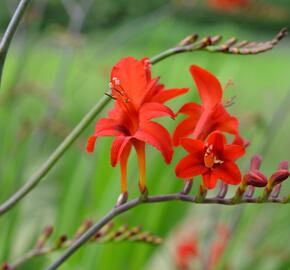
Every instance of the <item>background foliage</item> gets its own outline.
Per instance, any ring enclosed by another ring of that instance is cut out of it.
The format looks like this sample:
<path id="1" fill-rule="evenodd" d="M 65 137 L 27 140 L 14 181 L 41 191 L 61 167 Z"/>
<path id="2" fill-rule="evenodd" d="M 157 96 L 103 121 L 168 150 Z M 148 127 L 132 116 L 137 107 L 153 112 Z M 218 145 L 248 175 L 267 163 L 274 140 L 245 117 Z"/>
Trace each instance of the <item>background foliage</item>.
<path id="1" fill-rule="evenodd" d="M 177 43 L 180 39 L 193 32 L 204 34 L 223 34 L 227 37 L 234 35 L 240 38 L 264 40 L 269 38 L 290 20 L 269 20 L 253 17 L 216 14 L 212 10 L 198 16 L 205 7 L 193 5 L 187 8 L 191 1 L 166 2 L 162 0 L 137 3 L 133 1 L 94 1 L 81 21 L 64 7 L 72 7 L 71 1 L 49 1 L 34 1 L 9 54 L 4 72 L 0 101 L 0 200 L 4 201 L 40 165 L 71 129 L 102 95 L 107 88 L 110 67 L 120 58 L 126 55 L 138 57 L 151 56 Z M 289 119 L 290 82 L 289 73 L 290 53 L 289 38 L 273 51 L 257 56 L 233 56 L 202 53 L 186 54 L 170 58 L 153 68 L 153 74 L 161 74 L 161 81 L 169 87 L 192 87 L 190 93 L 176 100 L 172 105 L 176 109 L 186 100 L 197 100 L 196 91 L 188 71 L 189 64 L 195 63 L 210 70 L 225 84 L 231 78 L 235 85 L 226 91 L 227 98 L 237 95 L 236 104 L 230 109 L 241 118 L 242 134 L 253 142 L 246 157 L 240 164 L 246 171 L 250 155 L 254 153 L 264 154 L 263 170 L 269 174 L 274 171 L 280 159 L 289 159 Z M 46 224 L 54 224 L 58 233 L 73 233 L 85 218 L 99 219 L 114 204 L 119 192 L 119 170 L 109 166 L 109 148 L 111 140 L 102 138 L 98 141 L 95 155 L 88 155 L 85 151 L 86 138 L 94 129 L 93 123 L 84 134 L 40 185 L 21 203 L 0 220 L 0 261 L 10 260 L 24 253 L 34 243 L 37 236 Z M 117 223 L 133 226 L 141 224 L 143 228 L 170 240 L 177 226 L 189 219 L 192 229 L 205 223 L 209 228 L 204 233 L 204 246 L 215 234 L 216 223 L 226 223 L 233 228 L 233 233 L 223 261 L 220 266 L 223 270 L 223 262 L 230 262 L 234 269 L 290 269 L 289 230 L 289 206 L 263 205 L 251 205 L 235 207 L 189 205 L 184 203 L 171 203 L 151 206 L 143 205 L 117 219 Z M 93 244 L 84 248 L 65 264 L 62 269 L 158 269 L 174 269 L 172 258 L 173 245 L 167 244 L 161 248 L 139 243 Z M 163 164 L 160 154 L 148 147 L 148 186 L 151 194 L 172 192 L 182 189 L 182 182 L 175 177 L 172 168 L 184 153 L 178 149 L 170 168 Z M 17 1 L 1 1 L 0 6 L 0 28 L 4 28 Z M 130 160 L 129 181 L 130 196 L 137 195 L 136 159 L 133 155 Z M 25 265 L 22 269 L 41 269 L 59 254 L 54 254 L 46 258 L 36 259 Z M 284 10 L 290 10 L 288 1 L 279 1 Z M 163 120 L 172 130 L 175 124 L 168 120 Z M 289 184 L 285 183 L 284 192 L 289 191 Z M 273 121 L 273 115 L 278 115 L 278 121 Z"/>

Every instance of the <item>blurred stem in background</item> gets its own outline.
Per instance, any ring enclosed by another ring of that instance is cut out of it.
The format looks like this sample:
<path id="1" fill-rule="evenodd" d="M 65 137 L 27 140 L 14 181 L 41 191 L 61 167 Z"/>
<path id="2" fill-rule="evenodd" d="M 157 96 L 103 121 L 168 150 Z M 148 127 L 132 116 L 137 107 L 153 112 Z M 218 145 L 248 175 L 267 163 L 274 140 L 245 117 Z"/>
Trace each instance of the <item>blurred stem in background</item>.
<path id="1" fill-rule="evenodd" d="M 0 47 L 0 82 L 1 84 L 1 79 L 4 66 L 6 57 L 12 40 L 15 33 L 24 14 L 27 8 L 31 1 L 32 0 L 21 0 L 11 19 L 5 32 L 1 40 Z"/>

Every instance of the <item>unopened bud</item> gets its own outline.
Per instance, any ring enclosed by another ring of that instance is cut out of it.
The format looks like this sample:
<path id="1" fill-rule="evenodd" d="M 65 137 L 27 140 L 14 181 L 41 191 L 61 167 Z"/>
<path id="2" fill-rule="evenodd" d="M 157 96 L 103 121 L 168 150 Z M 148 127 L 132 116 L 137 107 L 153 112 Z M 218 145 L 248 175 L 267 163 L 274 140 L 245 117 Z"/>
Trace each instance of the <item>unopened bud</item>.
<path id="1" fill-rule="evenodd" d="M 281 170 L 279 169 L 284 170 L 288 170 L 289 163 L 287 162 L 289 161 L 284 160 L 285 161 L 281 161 L 279 164 L 278 169 Z"/>
<path id="2" fill-rule="evenodd" d="M 261 166 L 262 158 L 260 155 L 255 155 L 251 158 L 250 169 L 251 170 L 259 170 L 260 166 Z"/>
<path id="3" fill-rule="evenodd" d="M 243 183 L 248 186 L 249 185 L 251 185 L 255 187 L 265 187 L 267 184 L 268 183 L 267 178 L 263 173 L 258 170 L 250 170 L 250 171 L 246 173 L 243 179 Z M 255 165 L 257 165 L 256 163 Z"/>
<path id="4" fill-rule="evenodd" d="M 43 231 L 39 237 L 37 241 L 36 246 L 37 249 L 41 249 L 44 245 L 48 238 L 49 238 L 53 231 L 53 226 L 49 225 L 47 226 L 43 229 Z"/>
<path id="5" fill-rule="evenodd" d="M 6 263 L 3 263 L 0 269 L 3 270 L 10 270 L 11 268 L 8 263 L 4 262 Z"/>
<path id="6" fill-rule="evenodd" d="M 198 39 L 198 35 L 196 34 L 192 34 L 194 35 L 190 35 L 183 39 L 179 44 L 179 46 L 183 46 L 181 47 L 189 45 L 193 43 Z"/>
<path id="7" fill-rule="evenodd" d="M 86 219 L 83 223 L 78 229 L 75 234 L 74 238 L 75 240 L 77 239 L 83 234 L 93 225 L 93 221 L 89 219 L 87 221 Z"/>
<path id="8" fill-rule="evenodd" d="M 269 181 L 272 187 L 273 186 L 274 186 L 280 183 L 281 183 L 286 180 L 289 176 L 289 171 L 284 169 L 285 170 L 281 169 L 272 174 L 272 176 L 271 176 Z"/>
<path id="9" fill-rule="evenodd" d="M 59 248 L 63 247 L 64 244 L 67 240 L 68 239 L 66 235 L 63 235 L 59 237 L 56 244 L 56 247 Z"/>

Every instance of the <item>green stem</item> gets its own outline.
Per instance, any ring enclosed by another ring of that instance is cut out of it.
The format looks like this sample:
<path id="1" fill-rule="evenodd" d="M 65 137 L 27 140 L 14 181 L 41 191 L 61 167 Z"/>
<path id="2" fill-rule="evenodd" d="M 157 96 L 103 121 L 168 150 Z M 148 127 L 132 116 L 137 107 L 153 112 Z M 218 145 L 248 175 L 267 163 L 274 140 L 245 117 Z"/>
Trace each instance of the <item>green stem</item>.
<path id="1" fill-rule="evenodd" d="M 72 131 L 65 139 L 55 150 L 47 160 L 30 178 L 24 185 L 5 202 L 0 206 L 0 216 L 2 215 L 15 205 L 15 204 L 28 194 L 40 181 L 51 169 L 73 143 L 98 114 L 102 111 L 105 106 L 109 103 L 110 99 L 108 96 L 104 96 L 87 114 Z"/>
<path id="2" fill-rule="evenodd" d="M 20 22 L 28 5 L 30 4 L 31 0 L 21 0 L 18 5 L 12 17 L 4 34 L 1 40 L 0 45 L 0 82 L 1 84 L 1 79 L 3 68 L 8 50 L 10 46 L 11 42 Z"/>

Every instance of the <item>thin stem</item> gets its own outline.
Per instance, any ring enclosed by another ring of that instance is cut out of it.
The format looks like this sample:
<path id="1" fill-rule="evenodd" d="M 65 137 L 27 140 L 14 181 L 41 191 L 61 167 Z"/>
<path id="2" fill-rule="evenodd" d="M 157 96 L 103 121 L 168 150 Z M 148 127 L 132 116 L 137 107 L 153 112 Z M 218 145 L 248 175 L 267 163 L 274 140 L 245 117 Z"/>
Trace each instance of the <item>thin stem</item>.
<path id="1" fill-rule="evenodd" d="M 0 206 L 0 216 L 2 215 L 15 205 L 19 201 L 29 193 L 40 181 L 51 169 L 54 165 L 85 129 L 90 123 L 103 109 L 107 105 L 110 100 L 109 96 L 104 96 L 87 114 L 72 131 L 65 139 L 55 150 L 48 159 L 31 177 L 24 185 L 5 202 Z"/>
<path id="2" fill-rule="evenodd" d="M 116 217 L 125 212 L 136 207 L 141 204 L 145 204 L 165 202 L 172 201 L 183 201 L 191 203 L 196 203 L 196 197 L 179 193 L 172 194 L 152 196 L 148 196 L 146 200 L 134 199 L 122 205 L 118 206 L 114 208 L 104 216 L 101 220 L 96 223 L 85 233 L 71 246 L 54 262 L 44 270 L 52 270 L 56 269 L 60 266 L 71 256 L 89 240 L 105 225 Z M 212 204 L 233 205 L 249 203 L 259 203 L 258 198 L 248 198 L 235 202 L 232 198 L 226 199 L 221 199 L 217 197 L 212 198 L 206 198 L 201 202 L 204 204 Z M 264 202 L 267 203 L 277 203 L 281 204 L 285 203 L 289 203 L 289 201 L 281 199 L 269 199 Z"/>
<path id="3" fill-rule="evenodd" d="M 18 5 L 12 17 L 4 34 L 1 40 L 0 45 L 0 83 L 1 81 L 1 77 L 7 53 L 9 49 L 11 42 L 20 22 L 28 5 L 30 4 L 31 0 L 21 0 Z"/>

